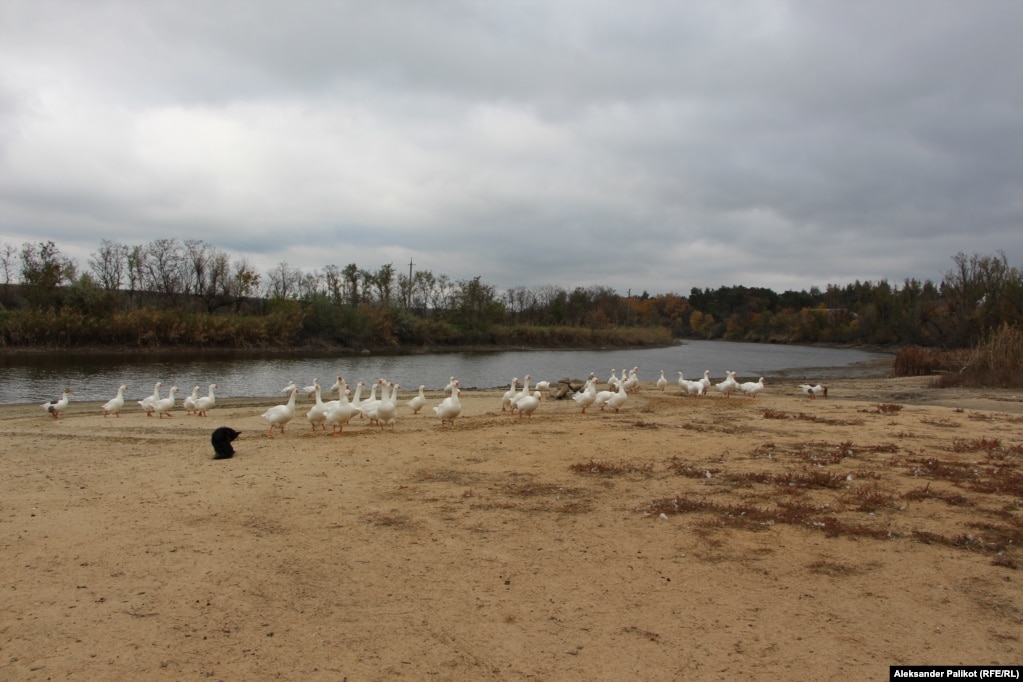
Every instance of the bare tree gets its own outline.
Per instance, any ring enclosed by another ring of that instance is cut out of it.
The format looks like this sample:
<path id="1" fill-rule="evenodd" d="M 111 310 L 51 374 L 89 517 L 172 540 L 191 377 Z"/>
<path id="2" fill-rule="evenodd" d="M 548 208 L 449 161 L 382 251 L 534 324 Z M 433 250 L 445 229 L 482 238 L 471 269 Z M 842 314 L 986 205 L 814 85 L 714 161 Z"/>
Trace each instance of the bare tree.
<path id="1" fill-rule="evenodd" d="M 299 293 L 302 276 L 301 270 L 292 267 L 283 261 L 270 270 L 267 281 L 267 298 L 296 299 Z"/>
<path id="2" fill-rule="evenodd" d="M 97 251 L 92 253 L 89 262 L 90 269 L 101 288 L 108 292 L 115 292 L 121 289 L 128 267 L 129 246 L 103 238 Z"/>
<path id="3" fill-rule="evenodd" d="M 313 270 L 303 275 L 299 280 L 299 294 L 302 299 L 309 299 L 325 293 L 324 282 L 324 278 L 321 272 L 314 268 Z"/>
<path id="4" fill-rule="evenodd" d="M 323 268 L 323 275 L 327 294 L 335 305 L 340 305 L 344 301 L 343 274 L 339 267 L 333 264 L 329 264 Z"/>
<path id="5" fill-rule="evenodd" d="M 145 248 L 146 257 L 143 266 L 144 281 L 148 284 L 146 288 L 165 297 L 167 303 L 176 303 L 185 289 L 185 284 L 187 280 L 186 261 L 181 245 L 176 239 L 158 239 L 150 242 Z"/>
<path id="6" fill-rule="evenodd" d="M 2 309 L 4 301 L 10 303 L 10 286 L 15 275 L 15 264 L 17 257 L 17 249 L 14 244 L 3 242 L 0 246 L 0 268 L 2 268 L 3 282 L 3 292 L 2 301 L 0 301 L 0 309 Z"/>

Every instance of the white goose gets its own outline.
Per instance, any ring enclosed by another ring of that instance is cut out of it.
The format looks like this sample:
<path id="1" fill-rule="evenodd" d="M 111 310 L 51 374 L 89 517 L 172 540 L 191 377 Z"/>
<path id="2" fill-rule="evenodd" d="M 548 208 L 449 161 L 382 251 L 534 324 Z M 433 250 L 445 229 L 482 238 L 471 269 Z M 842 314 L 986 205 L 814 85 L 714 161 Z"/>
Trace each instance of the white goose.
<path id="1" fill-rule="evenodd" d="M 340 436 L 343 432 L 343 426 L 348 423 L 350 419 L 361 412 L 357 404 L 360 398 L 361 392 L 365 384 L 361 380 L 356 386 L 355 392 L 351 401 L 348 399 L 347 390 L 341 390 L 339 401 L 332 401 L 331 405 L 328 409 L 325 420 L 325 424 L 331 425 L 333 436 Z"/>
<path id="2" fill-rule="evenodd" d="M 406 404 L 413 412 L 413 414 L 418 414 L 419 410 L 426 404 L 425 389 L 425 385 L 419 385 L 418 394 L 406 402 Z"/>
<path id="3" fill-rule="evenodd" d="M 826 399 L 828 396 L 828 391 L 827 387 L 821 384 L 812 385 L 806 384 L 801 384 L 799 387 L 801 391 L 812 399 L 816 399 L 819 395 Z"/>
<path id="4" fill-rule="evenodd" d="M 739 388 L 739 384 L 735 379 L 736 372 L 726 370 L 726 379 L 714 385 L 724 397 L 728 397 Z"/>
<path id="5" fill-rule="evenodd" d="M 285 425 L 291 421 L 295 415 L 295 406 L 296 398 L 301 390 L 297 387 L 291 389 L 289 399 L 286 404 L 272 407 L 261 415 L 269 424 L 269 428 L 268 435 L 272 436 L 274 426 L 278 426 L 281 434 L 285 434 Z"/>
<path id="6" fill-rule="evenodd" d="M 448 384 L 444 387 L 443 392 L 446 394 L 451 394 L 452 390 L 457 386 L 459 386 L 459 382 L 458 382 L 453 375 L 449 380 Z"/>
<path id="7" fill-rule="evenodd" d="M 520 400 L 531 395 L 530 391 L 531 375 L 527 374 L 525 376 L 521 390 L 514 395 L 511 401 L 510 410 L 514 413 Z"/>
<path id="8" fill-rule="evenodd" d="M 638 367 L 633 367 L 628 373 L 625 383 L 626 389 L 629 391 L 636 391 L 639 387 L 640 381 L 638 375 Z M 625 376 L 624 369 L 623 371 L 623 376 Z"/>
<path id="9" fill-rule="evenodd" d="M 703 377 L 701 379 L 697 380 L 703 385 L 704 389 L 701 395 L 706 394 L 707 390 L 711 387 L 712 383 L 710 376 L 710 369 L 705 370 Z"/>
<path id="10" fill-rule="evenodd" d="M 363 417 L 368 418 L 371 425 L 376 423 L 376 410 L 380 403 L 386 391 L 387 383 L 386 379 L 380 378 L 372 386 L 369 398 L 358 404 Z M 377 390 L 379 386 L 381 398 L 377 398 Z"/>
<path id="11" fill-rule="evenodd" d="M 503 394 L 502 399 L 501 408 L 502 412 L 506 411 L 510 408 L 512 408 L 513 402 L 516 397 L 518 390 L 518 383 L 519 379 L 516 377 L 511 381 L 509 389 Z"/>
<path id="12" fill-rule="evenodd" d="M 111 413 L 118 417 L 120 412 L 124 405 L 124 399 L 123 395 L 124 391 L 128 389 L 128 386 L 122 384 L 118 389 L 116 396 L 104 404 L 102 407 L 105 419 Z"/>
<path id="13" fill-rule="evenodd" d="M 756 382 L 743 382 L 738 388 L 745 394 L 753 398 L 756 398 L 758 393 L 762 391 L 765 385 L 763 376 Z"/>
<path id="14" fill-rule="evenodd" d="M 618 413 L 627 400 L 626 382 L 622 380 L 619 384 L 617 392 L 608 399 L 606 405 L 609 407 L 614 409 L 615 413 Z"/>
<path id="15" fill-rule="evenodd" d="M 533 413 L 538 407 L 542 399 L 542 393 L 539 391 L 535 391 L 530 395 L 519 398 L 516 404 L 519 414 L 520 421 L 524 416 L 531 419 Z"/>
<path id="16" fill-rule="evenodd" d="M 668 382 L 664 374 L 664 370 L 660 370 L 660 376 L 656 383 L 658 390 L 665 391 L 667 386 Z"/>
<path id="17" fill-rule="evenodd" d="M 453 428 L 455 419 L 461 414 L 462 406 L 459 397 L 461 390 L 459 387 L 459 383 L 456 379 L 450 395 L 446 398 L 438 405 L 433 408 L 434 412 L 441 420 L 442 427 L 448 422 Z"/>
<path id="18" fill-rule="evenodd" d="M 688 394 L 697 396 L 701 396 L 705 395 L 707 386 L 702 380 L 698 380 L 694 381 L 690 380 L 685 380 L 686 389 Z"/>
<path id="19" fill-rule="evenodd" d="M 585 414 L 587 408 L 595 401 L 597 394 L 595 383 L 596 379 L 592 377 L 586 381 L 582 390 L 572 396 L 573 400 L 582 408 L 582 413 Z"/>
<path id="20" fill-rule="evenodd" d="M 616 388 L 613 390 L 606 389 L 598 392 L 597 391 L 591 407 L 598 407 L 603 411 L 606 406 L 606 404 L 611 397 L 616 394 L 618 389 Z M 625 382 L 619 381 L 618 385 L 619 387 L 624 386 Z"/>
<path id="21" fill-rule="evenodd" d="M 385 426 L 390 426 L 392 431 L 395 427 L 397 412 L 397 395 L 400 385 L 390 381 L 391 390 L 389 395 L 382 398 L 375 411 L 375 418 L 382 431 Z"/>
<path id="22" fill-rule="evenodd" d="M 153 410 L 153 406 L 160 398 L 159 390 L 162 386 L 162 382 L 159 381 L 154 384 L 154 390 L 152 395 L 142 399 L 137 402 L 143 410 L 147 412 L 147 416 L 152 416 Z"/>
<path id="23" fill-rule="evenodd" d="M 41 407 L 53 416 L 54 420 L 59 418 L 59 413 L 65 409 L 69 403 L 70 396 L 73 392 L 73 390 L 67 387 L 63 392 L 61 398 L 52 400 L 42 404 Z"/>
<path id="24" fill-rule="evenodd" d="M 207 410 L 213 407 L 216 401 L 214 391 L 219 388 L 218 384 L 209 384 L 208 391 L 208 395 L 201 397 L 196 400 L 196 416 L 207 417 Z"/>
<path id="25" fill-rule="evenodd" d="M 183 407 L 186 411 L 186 414 L 193 414 L 196 410 L 195 405 L 197 400 L 199 397 L 199 393 L 201 389 L 199 385 L 196 385 L 189 396 L 185 397 L 183 401 Z"/>
<path id="26" fill-rule="evenodd" d="M 311 425 L 313 431 L 315 432 L 317 425 L 320 425 L 322 430 L 326 430 L 326 421 L 327 407 L 323 402 L 321 396 L 321 387 L 314 379 L 314 383 L 312 387 L 315 401 L 313 406 L 307 412 L 306 416 Z"/>
<path id="27" fill-rule="evenodd" d="M 165 414 L 169 417 L 174 417 L 170 412 L 174 407 L 177 392 L 179 390 L 177 386 L 174 386 L 170 389 L 168 398 L 165 398 L 157 401 L 153 405 L 153 410 L 161 419 Z"/>

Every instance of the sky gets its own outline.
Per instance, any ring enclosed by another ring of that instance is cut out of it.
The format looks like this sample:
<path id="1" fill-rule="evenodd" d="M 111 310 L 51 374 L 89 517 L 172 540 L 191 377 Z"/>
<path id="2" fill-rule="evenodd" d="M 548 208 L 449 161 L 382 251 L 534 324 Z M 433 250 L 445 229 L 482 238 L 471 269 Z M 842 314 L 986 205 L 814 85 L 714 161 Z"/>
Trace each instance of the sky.
<path id="1" fill-rule="evenodd" d="M 3 0 L 0 4 L 0 243 L 52 242 L 84 270 L 103 239 L 134 246 L 158 239 L 203 240 L 265 272 L 282 262 L 307 272 L 327 265 L 426 270 L 458 280 L 478 277 L 494 287 L 610 287 L 621 293 L 689 293 L 692 287 L 749 286 L 784 291 L 885 279 L 896 285 L 909 278 L 940 282 L 957 253 L 1006 256 L 1010 265 L 1023 268 L 1023 40 L 1023 3 L 1013 0 L 896 0 L 534 1 L 132 0 Z"/>

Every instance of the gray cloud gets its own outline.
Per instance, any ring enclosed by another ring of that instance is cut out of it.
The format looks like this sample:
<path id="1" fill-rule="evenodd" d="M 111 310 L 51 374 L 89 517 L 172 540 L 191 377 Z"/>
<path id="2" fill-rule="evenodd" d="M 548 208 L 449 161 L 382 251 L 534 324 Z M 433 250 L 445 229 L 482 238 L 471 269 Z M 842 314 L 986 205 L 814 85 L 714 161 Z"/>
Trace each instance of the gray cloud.
<path id="1" fill-rule="evenodd" d="M 479 275 L 496 286 L 600 286 L 655 293 L 732 284 L 798 289 L 870 279 L 940 279 L 955 252 L 1004 253 L 1018 267 L 1023 256 L 1021 181 L 1023 84 L 1012 74 L 1023 53 L 1014 33 L 1023 16 L 1019 3 L 669 2 L 435 2 L 149 3 L 42 0 L 6 4 L 0 18 L 0 241 L 52 240 L 83 264 L 103 237 L 135 245 L 157 238 L 204 239 L 265 269 L 281 261 L 306 269 L 353 262 L 367 269 L 408 262 L 457 279 Z"/>

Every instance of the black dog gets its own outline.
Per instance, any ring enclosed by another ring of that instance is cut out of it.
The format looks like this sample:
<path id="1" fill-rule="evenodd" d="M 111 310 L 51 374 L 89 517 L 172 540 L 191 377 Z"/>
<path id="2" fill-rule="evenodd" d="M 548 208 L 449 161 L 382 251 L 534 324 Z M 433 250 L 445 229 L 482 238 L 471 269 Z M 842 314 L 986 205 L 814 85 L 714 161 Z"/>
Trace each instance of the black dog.
<path id="1" fill-rule="evenodd" d="M 232 443 L 241 433 L 234 430 L 228 427 L 220 427 L 213 431 L 211 438 L 211 442 L 216 454 L 213 459 L 215 460 L 232 458 L 235 452 Z"/>

